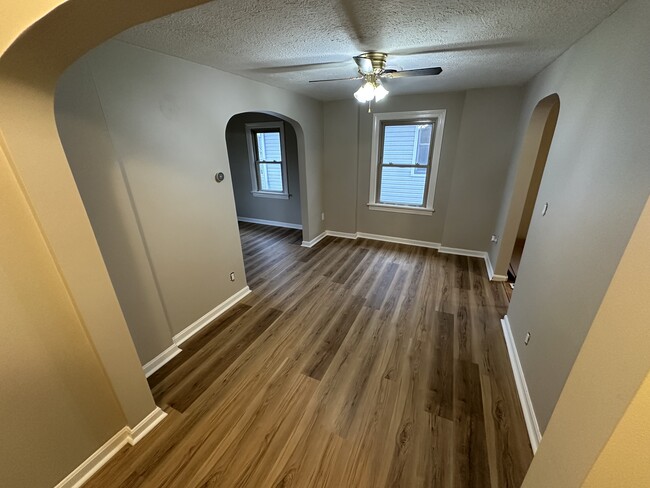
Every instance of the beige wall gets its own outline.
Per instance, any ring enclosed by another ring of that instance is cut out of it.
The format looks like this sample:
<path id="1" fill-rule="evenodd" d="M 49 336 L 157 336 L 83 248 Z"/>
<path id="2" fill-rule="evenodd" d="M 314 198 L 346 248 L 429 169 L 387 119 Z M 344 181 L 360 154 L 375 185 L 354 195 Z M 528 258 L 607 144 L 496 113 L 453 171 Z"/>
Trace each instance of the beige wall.
<path id="1" fill-rule="evenodd" d="M 301 225 L 300 183 L 296 133 L 291 124 L 277 117 L 259 113 L 247 113 L 236 115 L 229 121 L 226 130 L 226 140 L 236 206 L 237 216 Z M 284 145 L 286 161 L 287 182 L 290 199 L 284 199 L 257 197 L 252 194 L 252 181 L 246 130 L 246 124 L 261 122 L 282 122 L 284 127 Z"/>
<path id="2" fill-rule="evenodd" d="M 650 339 L 650 236 L 650 198 L 628 244 L 560 396 L 541 443 L 521 488 L 580 487 L 590 471 L 585 487 L 640 487 L 648 485 L 639 481 L 648 478 L 648 425 L 650 421 L 650 411 L 647 407 L 648 399 L 648 387 L 646 379 L 650 370 L 650 357 L 648 350 Z"/>
<path id="3" fill-rule="evenodd" d="M 535 410 L 542 432 L 546 428 L 559 396 L 650 190 L 650 142 L 648 138 L 650 105 L 646 81 L 650 78 L 650 61 L 643 40 L 650 41 L 650 3 L 631 0 L 566 52 L 528 85 L 519 131 L 521 139 L 533 109 L 539 101 L 550 94 L 557 93 L 561 103 L 558 121 L 550 151 L 508 315 Z M 543 202 L 550 202 L 546 217 L 540 216 Z M 513 194 L 511 184 L 504 194 L 505 202 Z M 527 332 L 531 332 L 530 345 L 524 346 L 523 341 Z M 502 227 L 494 233 L 501 235 Z"/>
<path id="4" fill-rule="evenodd" d="M 626 486 L 631 487 L 639 487 L 650 486 L 650 466 L 647 462 L 647 456 L 650 451 L 650 417 L 650 375 L 644 381 L 588 475 L 583 487 L 590 488 Z"/>
<path id="5" fill-rule="evenodd" d="M 8 487 L 45 487 L 54 485 L 125 424 L 125 419 L 97 356 L 94 352 L 31 212 L 6 158 L 0 152 L 0 251 L 0 309 L 2 313 L 0 329 L 3 339 L 0 344 L 0 438 L 0 485 Z"/>
<path id="6" fill-rule="evenodd" d="M 300 183 L 304 217 L 317 211 L 317 218 L 303 222 L 306 237 L 321 232 L 321 201 L 311 195 L 320 194 L 321 168 L 322 110 L 320 102 L 207 67 L 117 41 L 109 41 L 88 54 L 61 80 L 56 108 L 59 118 L 92 117 L 95 122 L 69 125 L 61 135 L 83 194 L 92 195 L 99 212 L 89 212 L 97 233 L 104 256 L 114 256 L 106 263 L 113 274 L 121 274 L 121 296 L 140 297 L 151 306 L 151 312 L 139 322 L 136 310 L 127 314 L 128 303 L 122 300 L 133 335 L 144 340 L 151 332 L 163 341 L 159 344 L 142 346 L 141 358 L 152 358 L 171 344 L 161 319 L 166 315 L 173 336 L 246 286 L 226 140 L 226 126 L 233 115 L 244 112 L 261 111 L 280 114 L 295 122 L 303 141 Z M 92 114 L 84 113 L 83 92 L 76 88 L 84 74 L 78 64 L 85 64 L 94 84 L 101 107 Z M 93 169 L 88 167 L 87 155 L 94 150 L 95 139 L 104 137 L 104 120 L 110 136 L 113 154 L 94 152 Z M 99 172 L 111 172 L 114 166 L 121 166 L 124 177 L 111 180 L 115 187 L 99 189 L 105 183 Z M 124 196 L 130 196 L 131 213 L 116 221 L 116 214 L 129 212 Z M 129 268 L 134 269 L 147 280 L 130 280 Z M 216 183 L 213 175 L 221 170 L 226 176 L 226 182 Z M 124 237 L 115 236 L 115 227 L 126 233 Z M 235 271 L 236 282 L 229 281 L 230 271 Z"/>
<path id="7" fill-rule="evenodd" d="M 475 250 L 486 250 L 499 208 L 500 196 L 514 144 L 514 133 L 520 110 L 521 91 L 516 86 L 463 92 L 401 96 L 390 96 L 372 108 L 377 113 L 440 109 L 447 110 L 434 204 L 435 213 L 429 216 L 383 212 L 368 209 L 372 129 L 372 114 L 354 100 L 325 103 L 325 174 L 327 229 L 345 232 L 364 232 L 441 243 L 445 246 Z M 355 205 L 356 213 L 349 211 Z"/>
<path id="8" fill-rule="evenodd" d="M 192 4 L 189 0 L 161 3 L 147 0 L 135 4 L 120 0 L 108 4 L 90 1 L 37 0 L 33 2 L 0 1 L 0 153 L 1 208 L 3 225 L 0 240 L 0 298 L 3 316 L 2 385 L 0 437 L 5 441 L 0 458 L 0 479 L 8 486 L 50 487 L 56 484 L 124 425 L 134 426 L 155 407 L 67 162 L 59 141 L 53 115 L 53 100 L 55 81 L 66 65 L 96 42 L 144 19 Z"/>

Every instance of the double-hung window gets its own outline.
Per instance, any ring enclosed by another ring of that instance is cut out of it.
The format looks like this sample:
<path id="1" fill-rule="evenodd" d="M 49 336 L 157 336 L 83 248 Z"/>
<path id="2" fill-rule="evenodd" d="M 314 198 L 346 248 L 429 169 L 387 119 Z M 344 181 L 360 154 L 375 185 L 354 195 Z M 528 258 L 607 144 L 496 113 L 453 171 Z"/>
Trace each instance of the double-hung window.
<path id="1" fill-rule="evenodd" d="M 371 175 L 369 207 L 374 210 L 423 214 L 432 214 L 437 173 L 440 155 L 445 114 L 444 110 L 374 114 L 373 126 Z"/>
<path id="2" fill-rule="evenodd" d="M 250 165 L 251 172 L 252 192 L 254 196 L 274 198 L 288 198 L 286 163 L 284 144 L 283 122 L 246 124 Z"/>

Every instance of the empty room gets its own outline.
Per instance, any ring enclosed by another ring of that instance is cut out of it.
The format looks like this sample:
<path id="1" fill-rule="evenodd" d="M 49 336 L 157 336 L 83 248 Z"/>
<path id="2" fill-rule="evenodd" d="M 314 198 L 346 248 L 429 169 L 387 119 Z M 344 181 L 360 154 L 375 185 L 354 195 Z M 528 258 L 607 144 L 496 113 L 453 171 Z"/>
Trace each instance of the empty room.
<path id="1" fill-rule="evenodd" d="M 0 349 L 0 486 L 9 488 L 136 487 L 457 488 L 650 487 L 650 117 L 650 3 L 644 0 L 357 1 L 147 0 L 42 0 L 35 2 L 0 1 L 0 303 L 3 340 Z"/>

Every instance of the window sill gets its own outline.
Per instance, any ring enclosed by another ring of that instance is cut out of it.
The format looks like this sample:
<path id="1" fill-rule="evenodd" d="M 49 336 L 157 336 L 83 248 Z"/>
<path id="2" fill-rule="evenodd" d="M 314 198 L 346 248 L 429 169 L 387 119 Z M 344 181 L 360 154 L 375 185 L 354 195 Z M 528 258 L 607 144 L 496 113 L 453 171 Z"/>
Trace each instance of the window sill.
<path id="1" fill-rule="evenodd" d="M 275 199 L 289 199 L 289 194 L 285 193 L 268 192 L 260 191 L 253 191 L 251 192 L 254 197 L 270 198 Z"/>
<path id="2" fill-rule="evenodd" d="M 368 208 L 371 210 L 401 213 L 421 215 L 433 215 L 435 209 L 429 208 L 413 207 L 394 205 L 383 204 L 373 203 L 368 203 Z"/>

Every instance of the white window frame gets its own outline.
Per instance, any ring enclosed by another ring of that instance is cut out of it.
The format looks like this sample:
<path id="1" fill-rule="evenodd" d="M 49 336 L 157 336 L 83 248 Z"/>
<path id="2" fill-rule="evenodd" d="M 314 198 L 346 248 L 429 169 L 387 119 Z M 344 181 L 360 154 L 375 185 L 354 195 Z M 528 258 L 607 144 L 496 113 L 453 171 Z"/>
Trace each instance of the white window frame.
<path id="1" fill-rule="evenodd" d="M 262 123 L 255 123 L 245 124 L 247 140 L 252 188 L 251 194 L 256 197 L 282 199 L 288 199 L 289 197 L 285 148 L 284 126 L 283 122 L 266 122 Z M 257 166 L 255 158 L 256 153 L 255 146 L 256 142 L 254 136 L 254 131 L 261 129 L 279 129 L 280 135 L 281 167 L 283 191 L 281 192 L 260 190 L 258 181 Z"/>
<path id="2" fill-rule="evenodd" d="M 368 208 L 372 210 L 425 215 L 432 215 L 434 211 L 434 199 L 443 137 L 446 109 L 435 110 L 382 113 L 375 113 L 373 117 L 372 140 L 370 174 L 370 190 Z M 432 147 L 431 164 L 428 176 L 428 184 L 426 186 L 425 206 L 417 206 L 377 203 L 378 175 L 378 168 L 380 161 L 380 151 L 381 133 L 384 122 L 394 122 L 402 121 L 429 122 L 434 121 L 434 133 L 431 141 Z"/>

